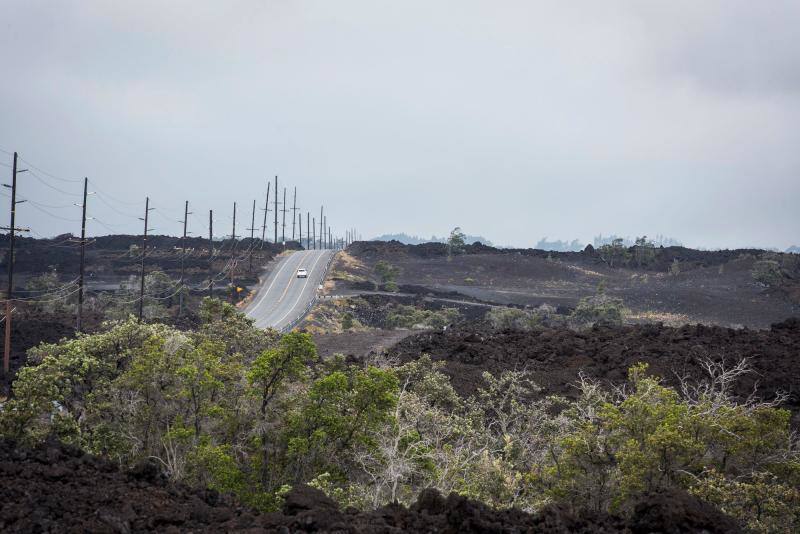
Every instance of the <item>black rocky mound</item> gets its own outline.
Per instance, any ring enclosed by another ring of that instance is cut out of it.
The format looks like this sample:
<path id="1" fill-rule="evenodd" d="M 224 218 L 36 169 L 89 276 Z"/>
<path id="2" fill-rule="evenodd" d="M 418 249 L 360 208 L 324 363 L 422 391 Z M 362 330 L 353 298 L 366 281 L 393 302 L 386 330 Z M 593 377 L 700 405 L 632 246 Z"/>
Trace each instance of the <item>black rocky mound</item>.
<path id="1" fill-rule="evenodd" d="M 574 386 L 581 371 L 591 377 L 612 383 L 622 383 L 626 378 L 627 369 L 638 362 L 648 362 L 651 371 L 663 377 L 668 384 L 675 384 L 679 375 L 701 380 L 705 375 L 701 365 L 704 360 L 725 361 L 729 366 L 747 357 L 753 372 L 742 377 L 735 387 L 735 393 L 743 398 L 756 391 L 762 398 L 771 399 L 777 390 L 790 394 L 787 406 L 797 414 L 800 408 L 800 319 L 793 318 L 774 325 L 768 330 L 732 329 L 717 326 L 689 325 L 676 328 L 655 324 L 616 327 L 612 326 L 596 326 L 583 332 L 564 328 L 547 328 L 531 331 L 495 330 L 483 322 L 458 325 L 442 331 L 422 333 L 405 338 L 388 352 L 404 362 L 418 358 L 422 354 L 429 354 L 433 359 L 446 362 L 445 370 L 459 394 L 470 394 L 483 384 L 482 373 L 488 371 L 497 374 L 504 370 L 527 369 L 533 374 L 534 381 L 543 388 L 542 394 L 559 394 L 574 398 L 577 392 Z"/>
<path id="2" fill-rule="evenodd" d="M 114 464 L 59 444 L 49 443 L 33 450 L 20 449 L 10 442 L 0 442 L 0 532 L 98 532 L 102 533 L 159 532 L 249 532 L 434 533 L 492 533 L 515 532 L 568 533 L 676 533 L 693 532 L 722 533 L 741 532 L 736 522 L 714 508 L 684 493 L 648 495 L 635 505 L 633 518 L 625 519 L 604 514 L 575 513 L 562 506 L 551 506 L 534 515 L 514 510 L 494 510 L 480 503 L 455 495 L 444 497 L 432 490 L 424 491 L 413 506 L 389 505 L 374 511 L 343 510 L 321 492 L 306 486 L 295 487 L 287 496 L 281 513 L 259 514 L 218 493 L 170 484 L 154 464 L 142 464 L 131 470 L 120 471 Z"/>

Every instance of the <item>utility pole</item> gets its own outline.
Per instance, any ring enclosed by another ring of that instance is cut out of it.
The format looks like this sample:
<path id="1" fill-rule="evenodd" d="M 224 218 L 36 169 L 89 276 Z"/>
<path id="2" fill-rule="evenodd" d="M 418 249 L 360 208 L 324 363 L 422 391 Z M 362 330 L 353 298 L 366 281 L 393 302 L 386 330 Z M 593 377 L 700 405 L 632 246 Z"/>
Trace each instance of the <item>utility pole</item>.
<path id="1" fill-rule="evenodd" d="M 9 230 L 10 240 L 10 247 L 7 259 L 8 275 L 8 284 L 6 297 L 5 334 L 3 369 L 4 376 L 8 378 L 10 362 L 12 320 L 13 279 L 15 240 L 15 231 L 29 231 L 29 229 L 15 227 L 15 219 L 16 205 L 25 201 L 16 201 L 17 178 L 17 174 L 26 171 L 17 169 L 18 155 L 15 151 L 13 155 L 12 178 L 12 185 L 4 184 L 4 186 L 12 188 L 10 214 L 10 227 L 1 229 Z"/>
<path id="2" fill-rule="evenodd" d="M 317 247 L 316 232 L 316 222 L 314 217 L 312 220 L 312 226 L 311 226 L 313 237 L 312 244 L 313 242 L 313 248 L 315 251 Z"/>
<path id="3" fill-rule="evenodd" d="M 330 245 L 329 240 L 327 220 L 327 216 L 325 216 L 324 219 L 323 232 L 322 236 L 324 243 L 323 249 L 328 249 Z"/>
<path id="4" fill-rule="evenodd" d="M 286 189 L 284 186 L 283 191 L 282 214 L 282 242 L 285 248 L 285 239 L 286 221 L 285 221 L 287 209 L 286 208 Z"/>
<path id="5" fill-rule="evenodd" d="M 182 249 L 180 282 L 179 305 L 179 316 L 181 316 L 183 312 L 184 300 L 184 287 L 185 265 L 186 247 L 187 233 L 188 215 L 192 213 L 188 211 L 188 200 L 186 200 L 184 213 L 183 226 Z"/>
<path id="6" fill-rule="evenodd" d="M 328 226 L 328 248 L 333 248 L 332 236 L 330 228 Z"/>
<path id="7" fill-rule="evenodd" d="M 86 219 L 88 187 L 88 178 L 84 177 L 84 185 L 82 211 L 82 224 L 81 229 L 80 252 L 79 283 L 77 317 L 76 332 L 82 332 L 82 324 L 84 289 L 85 255 L 85 250 L 86 238 L 85 234 L 86 228 Z"/>
<path id="8" fill-rule="evenodd" d="M 232 236 L 231 257 L 230 272 L 231 294 L 231 303 L 235 305 L 235 298 L 236 288 L 234 284 L 234 274 L 236 263 L 235 253 L 236 239 L 236 202 L 234 202 L 233 207 L 233 221 Z"/>
<path id="9" fill-rule="evenodd" d="M 214 273 L 213 270 L 214 248 L 213 239 L 213 210 L 209 210 L 209 288 L 209 298 L 213 298 Z"/>
<path id="10" fill-rule="evenodd" d="M 277 246 L 278 240 L 277 241 L 278 234 L 278 177 L 276 174 L 275 179 L 275 185 L 274 192 L 275 190 L 274 209 L 274 242 Z"/>
<path id="11" fill-rule="evenodd" d="M 295 239 L 295 222 L 297 213 L 296 202 L 296 185 L 294 188 L 293 204 L 292 213 L 293 211 L 292 228 L 292 241 L 296 240 Z"/>
<path id="12" fill-rule="evenodd" d="M 267 220 L 269 208 L 269 200 L 270 188 L 271 182 L 267 181 L 268 188 L 267 189 L 266 199 L 264 211 L 264 216 L 262 228 L 262 248 L 265 241 L 266 236 L 266 232 Z"/>
<path id="13" fill-rule="evenodd" d="M 298 220 L 299 230 L 299 237 L 298 242 L 300 247 L 302 247 L 302 217 L 300 213 L 300 216 Z"/>
<path id="14" fill-rule="evenodd" d="M 146 197 L 145 217 L 139 219 L 144 221 L 144 230 L 142 244 L 141 263 L 140 293 L 138 311 L 138 321 L 141 322 L 143 317 L 143 307 L 145 283 L 145 258 L 147 245 L 148 225 L 148 219 L 149 213 L 153 208 L 149 208 L 149 197 Z"/>
<path id="15" fill-rule="evenodd" d="M 306 242 L 307 240 L 306 246 L 306 250 L 310 250 L 311 246 L 310 241 L 310 212 L 307 212 L 307 235 Z"/>
<path id="16" fill-rule="evenodd" d="M 319 240 L 320 240 L 319 244 L 319 248 L 322 249 L 323 233 L 323 206 L 321 206 L 320 213 L 320 223 Z"/>
<path id="17" fill-rule="evenodd" d="M 250 229 L 251 235 L 250 237 L 251 241 L 249 247 L 249 263 L 248 272 L 252 272 L 252 261 L 254 241 L 254 236 L 255 226 L 254 226 L 256 206 L 256 200 L 253 200 L 252 216 Z"/>

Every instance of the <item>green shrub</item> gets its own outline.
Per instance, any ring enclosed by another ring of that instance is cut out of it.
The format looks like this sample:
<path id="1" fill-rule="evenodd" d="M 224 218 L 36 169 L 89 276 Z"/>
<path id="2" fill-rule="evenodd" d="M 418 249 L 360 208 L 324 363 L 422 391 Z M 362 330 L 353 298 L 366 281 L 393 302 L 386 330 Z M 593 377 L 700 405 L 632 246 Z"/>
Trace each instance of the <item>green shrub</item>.
<path id="1" fill-rule="evenodd" d="M 766 260 L 760 260 L 754 263 L 751 273 L 754 280 L 760 284 L 769 287 L 775 287 L 780 286 L 784 279 L 784 275 L 781 269 L 779 262 L 775 260 L 768 259 Z"/>
<path id="2" fill-rule="evenodd" d="M 627 313 L 627 311 L 621 299 L 612 297 L 605 294 L 599 294 L 592 296 L 582 298 L 570 316 L 571 321 L 575 326 L 582 327 L 589 326 L 599 323 L 617 325 L 621 325 Z"/>
<path id="3" fill-rule="evenodd" d="M 353 315 L 349 312 L 345 312 L 342 317 L 342 326 L 343 330 L 350 330 L 354 325 Z"/>
<path id="4" fill-rule="evenodd" d="M 388 328 L 441 328 L 448 324 L 455 322 L 460 318 L 461 315 L 457 308 L 444 308 L 436 311 L 423 309 L 405 305 L 396 305 L 387 315 L 386 323 Z"/>

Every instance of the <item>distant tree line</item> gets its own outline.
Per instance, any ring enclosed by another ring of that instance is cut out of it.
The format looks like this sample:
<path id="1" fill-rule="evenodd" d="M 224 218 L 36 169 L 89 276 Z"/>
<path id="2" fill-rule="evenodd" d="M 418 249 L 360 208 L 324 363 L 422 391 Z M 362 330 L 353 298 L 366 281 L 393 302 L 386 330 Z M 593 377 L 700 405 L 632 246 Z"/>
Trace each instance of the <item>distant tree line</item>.
<path id="1" fill-rule="evenodd" d="M 373 239 L 376 241 L 398 241 L 404 244 L 411 245 L 416 245 L 426 243 L 448 243 L 450 237 L 438 237 L 433 235 L 429 238 L 409 235 L 405 233 L 398 233 L 394 234 L 384 234 Z M 482 236 L 463 234 L 465 244 L 472 244 L 478 242 L 488 246 L 495 246 L 491 241 Z"/>

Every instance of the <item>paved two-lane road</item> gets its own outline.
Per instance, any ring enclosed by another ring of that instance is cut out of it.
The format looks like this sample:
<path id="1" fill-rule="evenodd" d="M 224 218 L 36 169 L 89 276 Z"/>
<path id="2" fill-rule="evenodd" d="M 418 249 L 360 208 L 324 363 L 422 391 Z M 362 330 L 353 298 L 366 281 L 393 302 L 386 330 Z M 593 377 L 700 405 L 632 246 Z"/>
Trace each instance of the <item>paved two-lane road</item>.
<path id="1" fill-rule="evenodd" d="M 301 315 L 311 301 L 315 299 L 318 286 L 323 280 L 327 264 L 334 251 L 328 250 L 311 250 L 294 252 L 280 259 L 267 279 L 262 282 L 252 300 L 244 311 L 247 316 L 254 319 L 256 327 L 283 329 Z M 308 271 L 308 278 L 297 278 L 296 273 L 301 267 Z"/>

